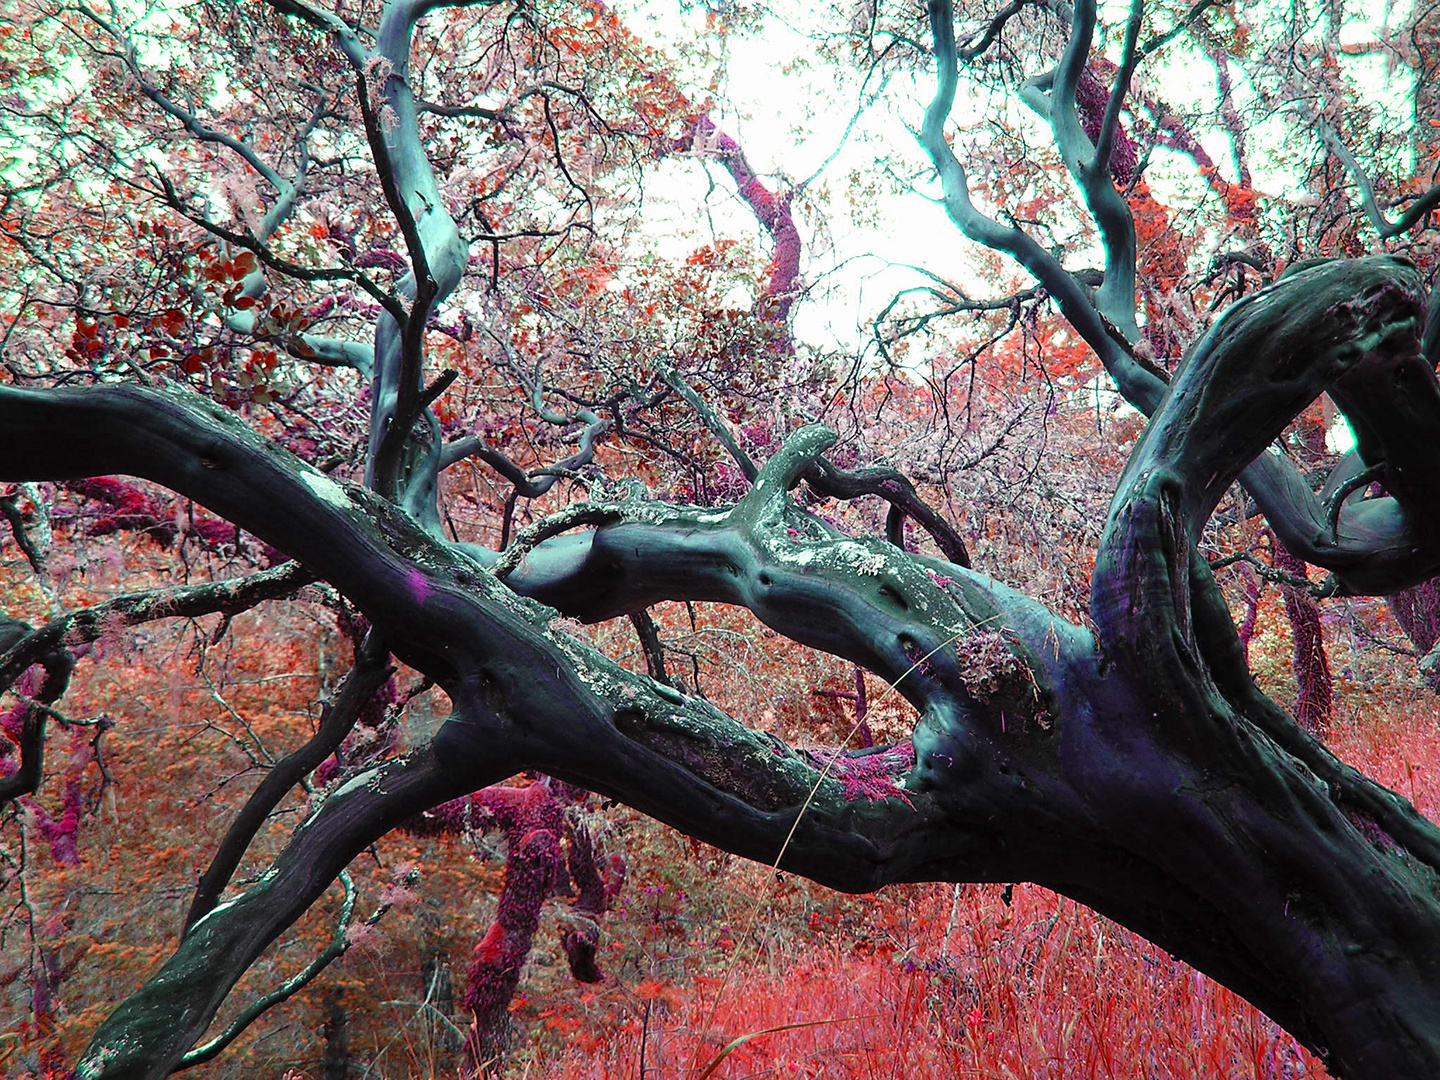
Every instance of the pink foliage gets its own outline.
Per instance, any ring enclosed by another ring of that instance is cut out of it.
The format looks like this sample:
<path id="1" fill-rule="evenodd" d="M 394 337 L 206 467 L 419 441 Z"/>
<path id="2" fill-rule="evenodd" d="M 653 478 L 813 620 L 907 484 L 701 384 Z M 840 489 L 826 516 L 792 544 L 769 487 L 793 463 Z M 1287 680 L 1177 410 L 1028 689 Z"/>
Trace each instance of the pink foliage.
<path id="1" fill-rule="evenodd" d="M 801 751 L 815 764 L 841 783 L 845 798 L 850 801 L 856 801 L 863 797 L 870 803 L 898 797 L 909 804 L 909 798 L 897 782 L 914 764 L 915 756 L 913 745 L 907 741 L 877 751 L 871 750 L 857 754 L 820 749 L 808 749 Z"/>
<path id="2" fill-rule="evenodd" d="M 163 548 L 170 548 L 182 532 L 193 535 L 209 548 L 238 544 L 238 532 L 233 524 L 203 513 L 194 513 L 179 517 L 173 500 L 147 492 L 138 486 L 111 476 L 65 481 L 63 486 L 71 492 L 109 507 L 84 528 L 88 536 L 101 536 L 123 531 L 141 532 L 151 537 Z"/>
<path id="3" fill-rule="evenodd" d="M 558 782 L 545 779 L 522 786 L 495 786 L 434 807 L 406 826 L 410 831 L 427 834 L 503 829 L 507 843 L 507 863 L 494 921 L 473 951 L 464 1002 L 474 1015 L 467 1048 L 477 1068 L 499 1057 L 509 1041 L 509 1010 L 547 898 L 574 888 L 571 908 L 588 918 L 562 932 L 561 942 L 573 976 L 582 983 L 603 981 L 596 954 L 599 932 L 592 919 L 605 911 L 623 879 L 623 867 L 602 876 L 589 832 L 580 823 L 566 823 L 565 810 L 585 797 L 583 792 Z M 561 853 L 561 838 L 569 838 L 568 866 Z"/>
<path id="4" fill-rule="evenodd" d="M 29 817 L 31 823 L 50 848 L 52 857 L 58 865 L 80 866 L 77 838 L 84 802 L 84 795 L 81 780 L 86 769 L 94 759 L 94 751 L 81 732 L 72 730 L 70 755 L 65 768 L 60 813 L 54 816 L 32 797 L 24 796 L 18 801 Z"/>
<path id="5" fill-rule="evenodd" d="M 1087 70 L 1082 73 L 1076 88 L 1076 104 L 1083 128 L 1092 141 L 1098 138 L 1103 121 L 1109 94 L 1096 77 Z M 1115 183 L 1122 188 L 1130 185 L 1135 178 L 1138 165 L 1138 155 L 1135 144 L 1117 120 L 1117 127 L 1112 139 L 1112 146 L 1109 165 L 1111 175 Z"/>
<path id="6" fill-rule="evenodd" d="M 121 531 L 137 531 L 147 533 L 163 547 L 169 547 L 174 541 L 176 533 L 173 518 L 162 506 L 160 501 L 136 486 L 111 477 L 99 477 L 65 482 L 64 486 L 72 492 L 108 506 L 110 510 L 95 518 L 86 528 L 87 534 L 93 536 L 105 535 Z"/>

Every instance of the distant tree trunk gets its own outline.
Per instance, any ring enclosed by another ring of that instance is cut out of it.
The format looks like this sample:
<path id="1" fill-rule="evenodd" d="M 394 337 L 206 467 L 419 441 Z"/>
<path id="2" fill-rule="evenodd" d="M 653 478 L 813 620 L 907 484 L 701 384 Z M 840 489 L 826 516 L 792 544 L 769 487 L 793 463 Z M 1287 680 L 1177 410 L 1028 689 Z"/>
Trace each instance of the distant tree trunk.
<path id="1" fill-rule="evenodd" d="M 862 748 L 868 748 L 876 745 L 873 733 L 868 723 L 868 705 L 865 682 L 864 669 L 856 664 L 855 673 L 856 732 Z"/>
<path id="2" fill-rule="evenodd" d="M 1311 734 L 1322 737 L 1328 732 L 1333 715 L 1333 687 L 1317 606 L 1311 597 L 1301 589 L 1290 585 L 1281 585 L 1286 614 L 1292 628 L 1293 646 L 1292 665 L 1297 685 L 1295 715 L 1302 727 Z M 1278 540 L 1271 540 L 1276 569 L 1298 577 L 1305 577 L 1307 563 L 1291 554 Z"/>
<path id="3" fill-rule="evenodd" d="M 539 825 L 524 830 L 512 829 L 505 879 L 499 898 L 495 920 L 474 951 L 464 1003 L 474 1015 L 468 1047 L 477 1075 L 490 1074 L 509 1045 L 511 1030 L 509 1006 L 513 998 L 538 925 L 543 902 L 551 893 L 555 877 L 561 866 L 558 830 Z"/>
<path id="4" fill-rule="evenodd" d="M 553 779 L 543 778 L 525 786 L 495 786 L 437 806 L 405 824 L 408 832 L 457 834 L 469 829 L 504 829 L 507 845 L 506 869 L 494 921 L 473 951 L 463 1003 L 474 1016 L 466 1046 L 472 1072 L 483 1076 L 495 1069 L 508 1047 L 511 1033 L 509 1011 L 547 899 L 556 894 L 570 895 L 571 916 L 560 940 L 573 976 L 579 981 L 592 983 L 604 980 L 596 958 L 600 929 L 595 919 L 605 911 L 624 879 L 623 864 L 612 863 L 602 874 L 593 838 L 583 823 L 567 820 L 565 810 L 585 798 L 585 791 Z M 427 990 L 437 986 L 434 968 L 427 965 Z M 453 998 L 446 970 L 443 987 L 453 1009 Z M 432 1005 L 440 993 L 431 989 Z M 561 839 L 568 847 L 562 856 Z"/>
<path id="5" fill-rule="evenodd" d="M 338 989 L 326 997 L 326 1018 L 322 1027 L 324 1050 L 322 1058 L 322 1075 L 325 1080 L 348 1080 L 350 1073 L 350 1054 L 348 1046 L 348 1013 L 342 1002 L 343 990 Z"/>
<path id="6" fill-rule="evenodd" d="M 595 919 L 604 913 L 623 879 L 623 873 L 612 873 L 608 879 L 600 871 L 595 844 L 589 829 L 582 822 L 570 821 L 567 825 L 567 867 L 576 891 L 572 904 L 572 923 L 561 933 L 561 943 L 572 975 L 578 982 L 599 983 L 604 979 L 597 957 L 601 929 Z"/>
<path id="7" fill-rule="evenodd" d="M 1440 579 L 1432 579 L 1419 585 L 1387 597 L 1390 610 L 1416 650 L 1420 672 L 1430 689 L 1440 692 L 1440 657 L 1435 654 L 1436 645 L 1440 640 Z"/>
<path id="8" fill-rule="evenodd" d="M 1249 664 L 1249 647 L 1255 631 L 1258 620 L 1259 602 L 1264 583 L 1249 565 L 1242 563 L 1239 568 L 1244 585 L 1246 607 L 1244 617 L 1237 631 L 1245 662 Z"/>

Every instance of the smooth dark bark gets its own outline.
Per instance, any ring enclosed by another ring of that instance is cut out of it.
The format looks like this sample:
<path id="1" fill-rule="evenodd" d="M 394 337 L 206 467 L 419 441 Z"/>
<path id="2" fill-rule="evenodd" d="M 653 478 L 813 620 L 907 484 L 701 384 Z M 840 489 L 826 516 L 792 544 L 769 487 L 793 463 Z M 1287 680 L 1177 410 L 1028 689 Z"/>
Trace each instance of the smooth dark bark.
<path id="1" fill-rule="evenodd" d="M 1093 579 L 1092 610 L 1105 663 L 1136 692 L 1149 760 L 1130 762 L 1105 785 L 1117 794 L 1127 786 L 1153 798 L 1163 784 L 1171 805 L 1153 852 L 1202 866 L 1215 902 L 1246 915 L 1240 929 L 1246 951 L 1265 970 L 1294 970 L 1295 979 L 1281 989 L 1303 1016 L 1311 1045 L 1322 1047 L 1333 1070 L 1353 1076 L 1424 1076 L 1440 1069 L 1440 1031 L 1432 1018 L 1440 983 L 1440 905 L 1436 889 L 1436 831 L 1397 798 L 1377 816 L 1296 763 L 1271 738 L 1274 716 L 1226 658 L 1240 649 L 1230 619 L 1218 620 L 1214 582 L 1194 553 L 1194 542 L 1219 497 L 1245 466 L 1319 391 L 1343 385 L 1353 398 L 1377 396 L 1367 379 L 1387 386 L 1389 373 L 1417 356 L 1424 308 L 1415 271 L 1397 260 L 1376 259 L 1327 266 L 1278 285 L 1231 309 L 1194 349 L 1129 461 L 1113 506 Z M 1415 837 L 1410 845 L 1391 828 L 1392 822 Z M 1305 765 L 1323 756 L 1307 747 Z"/>
<path id="2" fill-rule="evenodd" d="M 1357 450 L 1338 466 L 1318 497 L 1283 457 L 1267 453 L 1256 457 L 1240 476 L 1279 540 L 1297 558 L 1332 571 L 1342 589 L 1356 595 L 1385 595 L 1419 584 L 1440 570 L 1440 471 L 1434 464 L 1434 448 L 1440 444 L 1440 391 L 1431 360 L 1418 344 L 1404 349 L 1371 349 L 1323 381 L 1357 436 Z M 1404 260 L 1379 255 L 1370 259 L 1323 261 L 1243 300 L 1232 311 L 1257 302 L 1272 312 L 1277 330 L 1323 349 L 1339 325 L 1361 321 L 1397 298 L 1396 290 L 1419 289 L 1413 269 Z M 1406 333 L 1429 338 L 1437 329 L 1434 308 L 1413 292 Z M 1236 371 L 1232 393 L 1238 398 L 1260 376 Z M 1350 481 L 1366 471 L 1384 491 L 1370 498 L 1368 482 L 1352 488 Z M 1274 366 L 1307 368 L 1307 357 L 1301 354 L 1280 358 Z M 1308 335 L 1301 318 L 1323 318 Z M 1386 274 L 1397 276 L 1387 285 Z"/>

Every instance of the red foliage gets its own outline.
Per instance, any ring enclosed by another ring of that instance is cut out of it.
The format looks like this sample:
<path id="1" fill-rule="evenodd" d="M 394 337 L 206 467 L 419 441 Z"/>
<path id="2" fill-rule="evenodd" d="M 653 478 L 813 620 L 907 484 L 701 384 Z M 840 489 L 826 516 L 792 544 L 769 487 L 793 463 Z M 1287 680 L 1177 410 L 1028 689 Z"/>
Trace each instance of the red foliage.
<path id="1" fill-rule="evenodd" d="M 98 536 L 124 531 L 135 532 L 149 536 L 163 548 L 170 548 L 182 532 L 197 537 L 205 546 L 213 548 L 237 544 L 238 532 L 234 525 L 204 513 L 176 513 L 180 508 L 175 500 L 151 493 L 134 484 L 110 476 L 67 481 L 62 485 L 68 490 L 109 507 L 109 511 L 103 512 L 85 525 L 85 535 Z"/>

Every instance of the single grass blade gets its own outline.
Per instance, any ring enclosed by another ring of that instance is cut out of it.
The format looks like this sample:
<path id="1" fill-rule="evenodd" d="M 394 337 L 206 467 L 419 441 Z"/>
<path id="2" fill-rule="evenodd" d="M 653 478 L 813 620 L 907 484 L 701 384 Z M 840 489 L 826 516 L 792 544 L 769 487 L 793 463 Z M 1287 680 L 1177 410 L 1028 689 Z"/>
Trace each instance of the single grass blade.
<path id="1" fill-rule="evenodd" d="M 785 1031 L 848 1022 L 864 1017 L 845 1017 L 788 1024 L 759 1030 L 739 1036 L 726 1045 L 705 1067 L 694 1080 L 708 1080 L 727 1056 L 746 1042 L 759 1037 Z"/>

